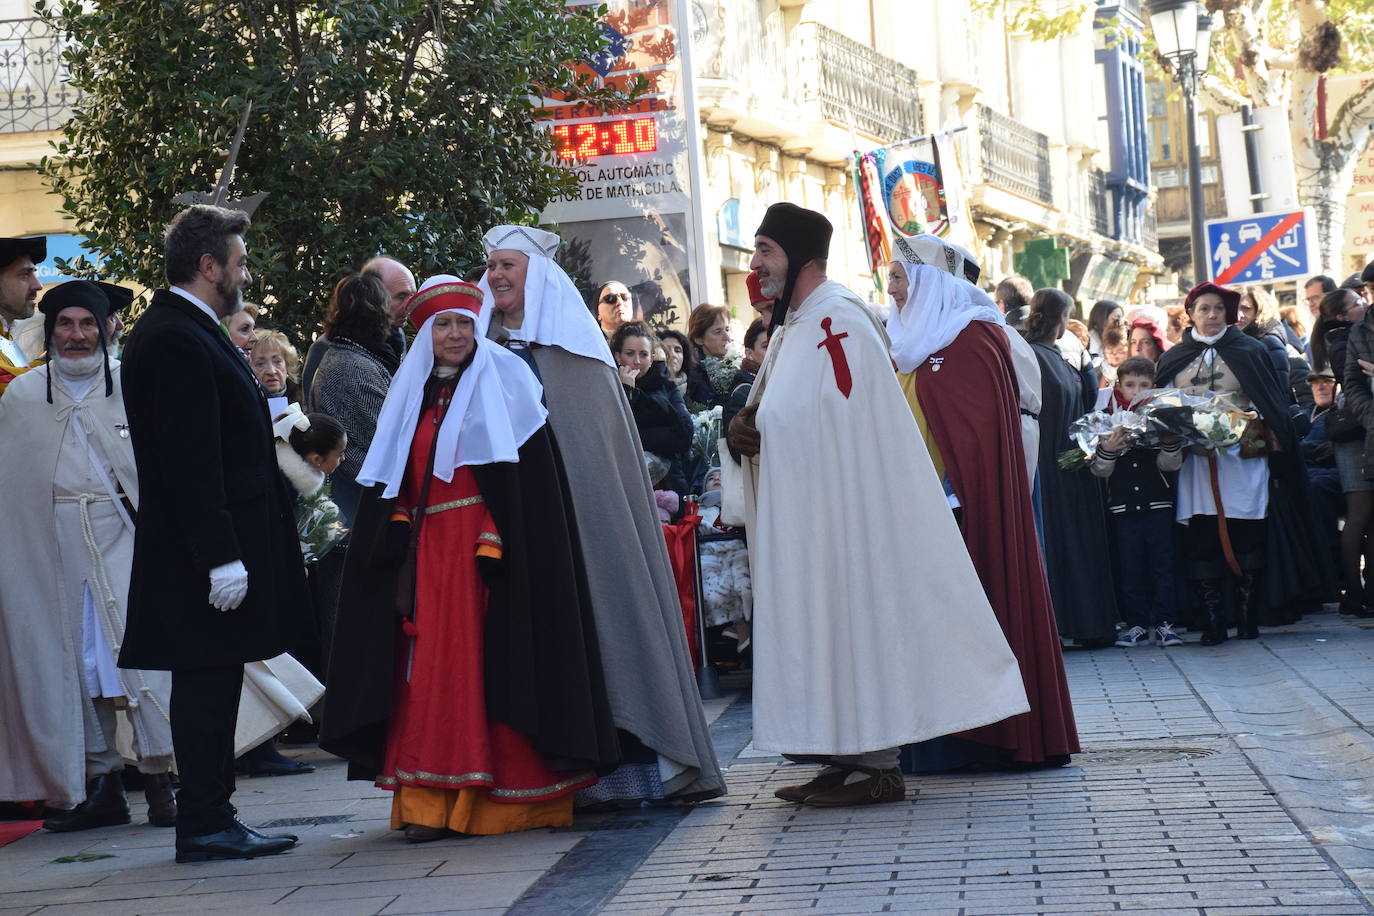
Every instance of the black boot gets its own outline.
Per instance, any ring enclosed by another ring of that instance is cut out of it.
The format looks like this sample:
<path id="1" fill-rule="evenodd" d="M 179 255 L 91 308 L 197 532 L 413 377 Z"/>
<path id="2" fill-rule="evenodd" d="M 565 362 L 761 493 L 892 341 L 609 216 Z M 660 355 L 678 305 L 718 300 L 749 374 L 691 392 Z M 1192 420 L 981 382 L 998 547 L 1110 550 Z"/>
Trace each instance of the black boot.
<path id="1" fill-rule="evenodd" d="M 1257 580 L 1254 571 L 1245 570 L 1237 587 L 1237 639 L 1257 639 L 1259 635 L 1254 606 L 1257 587 Z"/>
<path id="2" fill-rule="evenodd" d="M 1224 615 L 1222 581 L 1214 579 L 1199 580 L 1195 584 L 1202 609 L 1203 624 L 1201 637 L 1199 641 L 1201 645 L 1210 646 L 1221 644 L 1228 639 L 1227 627 Z"/>
<path id="3" fill-rule="evenodd" d="M 169 774 L 143 774 L 144 793 L 148 806 L 148 819 L 150 824 L 157 827 L 174 827 L 177 819 L 177 811 Z"/>
<path id="4" fill-rule="evenodd" d="M 119 772 L 96 777 L 88 783 L 87 799 L 69 811 L 49 818 L 43 822 L 43 828 L 57 832 L 66 832 L 84 830 L 98 827 L 128 824 L 130 820 L 130 811 Z"/>

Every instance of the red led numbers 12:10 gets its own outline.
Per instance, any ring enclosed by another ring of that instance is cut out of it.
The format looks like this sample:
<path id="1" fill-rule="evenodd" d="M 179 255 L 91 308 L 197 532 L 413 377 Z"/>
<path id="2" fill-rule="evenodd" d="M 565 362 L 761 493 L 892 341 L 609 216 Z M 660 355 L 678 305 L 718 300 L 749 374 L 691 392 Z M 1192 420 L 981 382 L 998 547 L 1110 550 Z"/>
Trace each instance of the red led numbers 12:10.
<path id="1" fill-rule="evenodd" d="M 557 125 L 552 129 L 558 142 L 557 153 L 560 159 L 584 159 L 599 156 L 618 155 L 654 152 L 657 148 L 657 129 L 653 117 L 621 120 Z"/>

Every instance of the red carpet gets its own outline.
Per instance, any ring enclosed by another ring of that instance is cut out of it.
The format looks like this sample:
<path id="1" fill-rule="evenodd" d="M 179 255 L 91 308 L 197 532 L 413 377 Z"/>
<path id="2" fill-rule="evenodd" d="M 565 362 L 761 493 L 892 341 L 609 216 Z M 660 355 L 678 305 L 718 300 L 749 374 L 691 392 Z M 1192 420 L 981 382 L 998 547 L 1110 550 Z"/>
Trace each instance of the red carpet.
<path id="1" fill-rule="evenodd" d="M 43 820 L 33 820 L 31 821 L 16 821 L 0 822 L 0 847 L 24 837 L 41 828 Z"/>

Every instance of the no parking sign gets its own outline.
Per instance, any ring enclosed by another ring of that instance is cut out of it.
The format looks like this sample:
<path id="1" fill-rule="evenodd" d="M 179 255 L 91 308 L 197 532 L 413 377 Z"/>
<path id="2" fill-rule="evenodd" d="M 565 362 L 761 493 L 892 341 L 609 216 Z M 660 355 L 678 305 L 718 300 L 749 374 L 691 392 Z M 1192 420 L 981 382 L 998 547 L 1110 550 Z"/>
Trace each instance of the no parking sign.
<path id="1" fill-rule="evenodd" d="M 1240 218 L 1208 221 L 1206 225 L 1209 272 L 1214 282 L 1223 285 L 1264 284 L 1285 280 L 1302 280 L 1316 272 L 1315 236 L 1311 211 L 1303 210 L 1255 214 Z"/>

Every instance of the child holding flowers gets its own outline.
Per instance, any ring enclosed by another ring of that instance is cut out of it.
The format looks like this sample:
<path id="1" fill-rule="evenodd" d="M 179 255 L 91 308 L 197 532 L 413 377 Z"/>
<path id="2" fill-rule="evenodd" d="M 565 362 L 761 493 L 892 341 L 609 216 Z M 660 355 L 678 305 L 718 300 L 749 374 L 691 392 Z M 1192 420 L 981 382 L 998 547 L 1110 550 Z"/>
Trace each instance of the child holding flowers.
<path id="1" fill-rule="evenodd" d="M 1182 641 L 1170 626 L 1175 614 L 1173 579 L 1173 540 L 1175 475 L 1183 460 L 1182 439 L 1154 448 L 1129 443 L 1126 428 L 1118 425 L 1110 434 L 1099 440 L 1091 465 L 1092 474 L 1106 481 L 1108 519 L 1114 530 L 1120 568 L 1118 587 L 1125 603 L 1122 609 L 1126 627 L 1117 637 L 1116 646 L 1132 647 L 1146 641 L 1165 647 L 1179 645 Z M 1148 357 L 1132 357 L 1121 363 L 1106 408 L 1108 414 L 1131 409 L 1142 394 L 1155 386 L 1155 365 Z"/>

